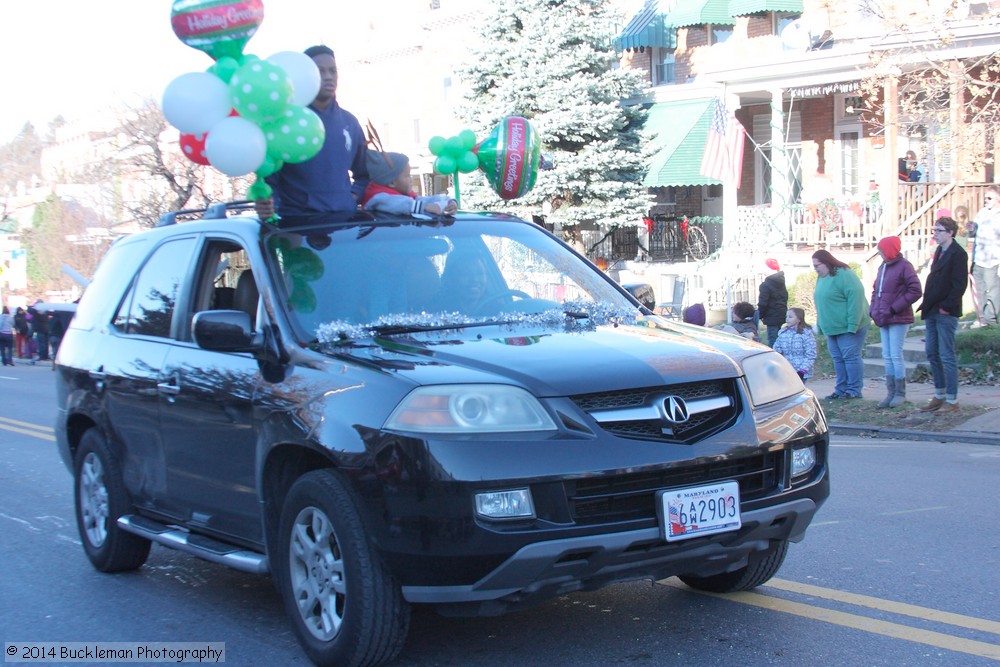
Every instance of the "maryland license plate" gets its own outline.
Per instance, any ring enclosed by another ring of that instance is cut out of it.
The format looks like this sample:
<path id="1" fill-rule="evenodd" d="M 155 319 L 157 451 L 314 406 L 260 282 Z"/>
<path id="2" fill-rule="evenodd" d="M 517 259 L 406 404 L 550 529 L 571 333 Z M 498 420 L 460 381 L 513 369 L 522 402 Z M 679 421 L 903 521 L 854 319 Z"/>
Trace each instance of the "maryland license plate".
<path id="1" fill-rule="evenodd" d="M 666 541 L 677 541 L 702 536 L 737 530 L 741 527 L 739 488 L 737 481 L 730 481 L 683 489 L 674 489 L 659 492 L 661 523 Z"/>

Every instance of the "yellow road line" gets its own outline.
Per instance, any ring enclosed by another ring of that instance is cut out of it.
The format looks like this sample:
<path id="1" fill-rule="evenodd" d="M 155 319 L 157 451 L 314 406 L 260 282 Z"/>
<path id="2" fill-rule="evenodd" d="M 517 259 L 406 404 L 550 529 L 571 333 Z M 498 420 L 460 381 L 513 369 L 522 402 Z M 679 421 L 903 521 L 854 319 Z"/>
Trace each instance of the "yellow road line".
<path id="1" fill-rule="evenodd" d="M 0 422 L 4 422 L 8 424 L 30 428 L 42 431 L 54 432 L 53 428 L 32 423 L 15 420 L 0 416 Z"/>
<path id="2" fill-rule="evenodd" d="M 52 428 L 0 417 L 0 430 L 4 430 L 16 433 L 27 435 L 49 441 L 55 441 L 54 433 L 54 429 Z"/>
<path id="3" fill-rule="evenodd" d="M 662 580 L 658 583 L 698 594 L 821 621 L 870 633 L 932 646 L 948 650 L 987 658 L 1000 661 L 1000 645 L 979 641 L 965 639 L 934 631 L 919 629 L 899 624 L 795 602 L 751 592 L 745 592 L 723 595 L 694 590 L 687 587 L 679 581 Z"/>
<path id="4" fill-rule="evenodd" d="M 1000 635 L 1000 622 L 973 617 L 857 594 L 781 579 L 771 579 L 764 586 L 790 592 L 817 597 L 917 618 Z"/>

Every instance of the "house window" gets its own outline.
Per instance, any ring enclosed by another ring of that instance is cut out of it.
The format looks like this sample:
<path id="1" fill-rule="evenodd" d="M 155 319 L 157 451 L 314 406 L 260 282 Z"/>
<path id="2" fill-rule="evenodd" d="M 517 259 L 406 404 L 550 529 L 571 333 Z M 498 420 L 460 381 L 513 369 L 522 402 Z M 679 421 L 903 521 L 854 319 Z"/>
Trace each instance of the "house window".
<path id="1" fill-rule="evenodd" d="M 839 130 L 837 134 L 841 166 L 841 191 L 846 195 L 858 195 L 861 191 L 860 173 L 861 169 L 859 147 L 860 132 L 853 130 Z"/>
<path id="2" fill-rule="evenodd" d="M 671 84 L 675 82 L 675 56 L 674 49 L 658 48 L 657 51 L 658 56 L 655 68 L 655 78 L 654 85 Z"/>
<path id="3" fill-rule="evenodd" d="M 801 17 L 801 13 L 781 12 L 775 12 L 772 14 L 773 20 L 773 35 L 781 35 L 782 30 L 794 21 Z"/>
<path id="4" fill-rule="evenodd" d="M 709 45 L 719 44 L 725 42 L 733 35 L 734 30 L 733 26 L 719 25 L 708 25 L 707 27 L 709 34 Z"/>

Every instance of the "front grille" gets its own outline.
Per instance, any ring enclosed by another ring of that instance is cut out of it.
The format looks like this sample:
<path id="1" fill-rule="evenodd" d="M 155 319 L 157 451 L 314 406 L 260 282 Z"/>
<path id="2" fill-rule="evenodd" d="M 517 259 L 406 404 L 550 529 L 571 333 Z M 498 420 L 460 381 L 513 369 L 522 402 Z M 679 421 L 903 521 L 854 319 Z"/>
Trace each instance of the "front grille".
<path id="1" fill-rule="evenodd" d="M 735 479 L 739 484 L 741 502 L 762 498 L 776 489 L 783 472 L 783 452 L 769 452 L 756 456 L 648 473 L 600 478 L 590 478 L 564 482 L 572 519 L 579 524 L 592 524 L 652 518 L 656 517 L 656 492 L 663 489 L 700 485 Z"/>
<path id="2" fill-rule="evenodd" d="M 731 425 L 739 414 L 741 403 L 735 380 L 716 380 L 704 382 L 688 383 L 622 391 L 581 395 L 571 398 L 577 406 L 589 413 L 601 410 L 639 408 L 652 405 L 669 395 L 678 396 L 688 402 L 703 398 L 726 397 L 730 399 L 730 405 L 725 408 L 693 414 L 687 422 L 677 425 L 670 424 L 657 419 L 647 419 L 609 422 L 601 421 L 601 426 L 605 431 L 621 437 L 639 439 L 652 439 L 667 442 L 690 444 L 724 429 Z"/>

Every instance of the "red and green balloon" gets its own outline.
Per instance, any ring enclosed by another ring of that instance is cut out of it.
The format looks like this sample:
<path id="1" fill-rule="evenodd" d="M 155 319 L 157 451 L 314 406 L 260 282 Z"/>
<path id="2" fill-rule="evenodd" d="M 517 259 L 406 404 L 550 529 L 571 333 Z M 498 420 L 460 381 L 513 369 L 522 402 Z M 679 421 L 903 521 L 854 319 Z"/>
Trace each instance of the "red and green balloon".
<path id="1" fill-rule="evenodd" d="M 475 134 L 470 130 L 464 130 L 458 135 L 448 138 L 436 136 L 429 141 L 429 151 L 436 156 L 433 169 L 440 174 L 470 173 L 478 168 L 482 170 L 496 193 L 505 200 L 515 199 L 524 195 L 534 186 L 541 159 L 541 146 L 536 132 L 527 119 L 521 116 L 509 116 L 504 118 L 485 140 L 477 144 Z"/>
<path id="2" fill-rule="evenodd" d="M 239 59 L 247 42 L 254 34 L 264 18 L 263 0 L 175 0 L 172 5 L 171 20 L 174 33 L 186 45 L 204 52 L 216 60 L 225 57 Z"/>

